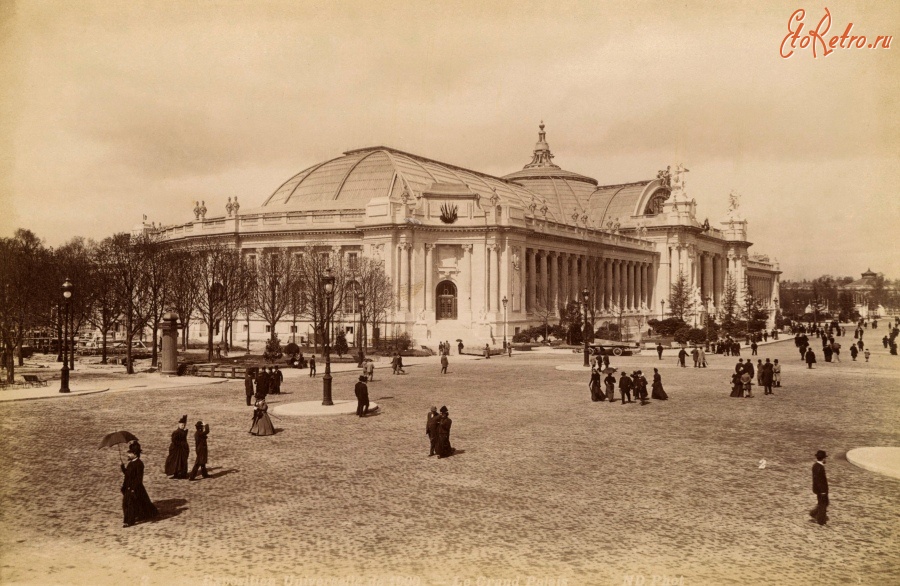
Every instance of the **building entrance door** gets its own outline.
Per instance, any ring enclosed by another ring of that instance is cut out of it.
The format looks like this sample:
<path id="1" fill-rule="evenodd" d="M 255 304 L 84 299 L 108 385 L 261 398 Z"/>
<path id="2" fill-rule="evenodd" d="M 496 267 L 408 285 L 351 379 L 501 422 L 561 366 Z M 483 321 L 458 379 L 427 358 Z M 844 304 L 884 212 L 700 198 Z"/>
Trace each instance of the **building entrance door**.
<path id="1" fill-rule="evenodd" d="M 442 320 L 457 319 L 457 290 L 455 285 L 449 281 L 443 281 L 437 285 L 437 303 L 436 320 Z"/>

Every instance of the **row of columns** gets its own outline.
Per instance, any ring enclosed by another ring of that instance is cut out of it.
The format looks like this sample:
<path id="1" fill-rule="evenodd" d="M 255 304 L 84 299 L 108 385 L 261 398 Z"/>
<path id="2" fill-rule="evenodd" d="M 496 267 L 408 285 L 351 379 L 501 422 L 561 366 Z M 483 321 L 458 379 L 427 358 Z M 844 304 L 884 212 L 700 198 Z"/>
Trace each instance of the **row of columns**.
<path id="1" fill-rule="evenodd" d="M 754 296 L 758 299 L 762 301 L 765 306 L 769 306 L 772 305 L 774 296 L 774 281 L 771 277 L 755 276 L 750 276 L 748 279 L 748 285 Z"/>
<path id="2" fill-rule="evenodd" d="M 527 248 L 526 252 L 525 273 L 523 277 L 525 283 L 523 288 L 526 292 L 526 310 L 530 313 L 542 307 L 552 312 L 569 301 L 581 301 L 582 289 L 588 289 L 594 307 L 601 310 L 611 311 L 617 308 L 627 311 L 635 311 L 650 305 L 652 297 L 652 286 L 653 266 L 651 262 L 595 257 L 584 255 Z"/>

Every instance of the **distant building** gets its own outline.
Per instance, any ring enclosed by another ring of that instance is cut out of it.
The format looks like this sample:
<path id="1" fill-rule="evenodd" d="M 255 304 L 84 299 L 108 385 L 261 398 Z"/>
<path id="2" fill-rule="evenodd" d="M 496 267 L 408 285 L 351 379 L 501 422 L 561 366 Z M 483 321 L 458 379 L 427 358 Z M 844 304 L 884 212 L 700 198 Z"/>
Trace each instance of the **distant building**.
<path id="1" fill-rule="evenodd" d="M 567 302 L 579 302 L 585 288 L 599 317 L 595 325 L 623 322 L 636 333 L 648 318 L 663 316 L 672 286 L 680 272 L 686 276 L 698 309 L 690 319 L 699 324 L 704 306 L 713 315 L 719 307 L 728 275 L 733 276 L 742 297 L 745 283 L 774 312 L 778 297 L 780 272 L 777 263 L 762 255 L 750 255 L 746 221 L 740 215 L 738 198 L 733 194 L 728 216 L 717 229 L 697 219 L 695 201 L 687 196 L 684 166 L 657 172 L 654 179 L 601 187 L 596 180 L 556 166 L 542 124 L 531 162 L 522 169 L 501 178 L 386 147 L 361 148 L 312 166 L 287 180 L 257 208 L 245 209 L 229 200 L 225 214 L 208 217 L 205 202 L 194 207 L 195 220 L 174 226 L 148 226 L 148 232 L 169 243 L 211 239 L 234 246 L 247 256 L 259 256 L 274 248 L 298 249 L 308 243 L 324 243 L 323 251 L 344 256 L 366 256 L 381 260 L 394 285 L 396 303 L 381 332 L 407 331 L 419 345 L 461 339 L 469 346 L 502 341 L 506 322 L 510 337 L 519 330 L 541 324 L 541 314 L 555 318 Z M 358 321 L 351 302 L 337 321 L 349 330 Z M 251 338 L 268 337 L 263 320 L 250 320 Z M 288 321 L 278 324 L 279 334 L 290 335 Z M 297 337 L 310 330 L 304 322 Z"/>
<path id="2" fill-rule="evenodd" d="M 886 316 L 887 313 L 883 304 L 889 295 L 896 294 L 897 290 L 895 286 L 885 281 L 884 276 L 869 269 L 862 274 L 861 278 L 850 283 L 837 287 L 840 292 L 849 292 L 852 296 L 855 307 L 863 318 Z"/>

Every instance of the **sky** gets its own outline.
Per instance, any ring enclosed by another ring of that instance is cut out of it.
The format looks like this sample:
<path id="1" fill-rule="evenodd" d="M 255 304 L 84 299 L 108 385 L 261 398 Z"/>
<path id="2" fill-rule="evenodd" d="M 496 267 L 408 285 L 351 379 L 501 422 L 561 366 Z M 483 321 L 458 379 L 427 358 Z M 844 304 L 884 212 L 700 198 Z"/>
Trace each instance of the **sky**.
<path id="1" fill-rule="evenodd" d="M 793 12 L 805 8 L 803 36 L 830 12 L 832 25 L 825 38 L 843 33 L 850 22 L 853 35 L 900 35 L 900 2 L 651 2 L 553 1 L 405 2 L 382 0 L 359 2 L 64 1 L 0 0 L 0 237 L 27 227 L 53 247 L 79 235 L 97 239 L 132 228 L 144 216 L 163 225 L 193 220 L 194 200 L 204 200 L 211 216 L 223 214 L 226 198 L 237 196 L 244 207 L 256 207 L 296 172 L 355 148 L 383 145 L 498 176 L 513 172 L 530 162 L 541 119 L 557 164 L 607 185 L 655 178 L 658 169 L 683 163 L 688 167 L 687 192 L 714 226 L 725 216 L 729 191 L 739 192 L 754 251 L 778 258 L 785 279 L 812 278 L 824 274 L 857 276 L 869 268 L 900 279 L 900 255 L 895 253 L 900 201 L 894 192 L 900 160 L 900 40 L 888 49 L 839 49 L 814 57 L 809 46 L 784 59 L 780 54 Z"/>

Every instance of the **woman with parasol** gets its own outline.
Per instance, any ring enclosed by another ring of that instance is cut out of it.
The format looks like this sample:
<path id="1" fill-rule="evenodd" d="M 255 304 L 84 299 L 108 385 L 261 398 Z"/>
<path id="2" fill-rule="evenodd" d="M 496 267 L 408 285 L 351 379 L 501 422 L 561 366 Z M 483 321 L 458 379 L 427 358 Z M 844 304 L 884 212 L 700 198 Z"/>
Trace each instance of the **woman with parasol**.
<path id="1" fill-rule="evenodd" d="M 595 366 L 593 369 L 592 367 L 589 383 L 589 388 L 592 401 L 596 402 L 605 400 L 605 396 L 601 391 L 601 380 L 600 373 Z"/>
<path id="2" fill-rule="evenodd" d="M 142 449 L 139 443 L 135 439 L 129 446 L 127 455 L 130 461 L 126 464 L 119 464 L 124 476 L 121 490 L 123 497 L 123 512 L 124 516 L 123 527 L 128 527 L 137 522 L 153 518 L 158 515 L 158 510 L 152 502 L 143 484 L 144 465 L 140 457 Z"/>

